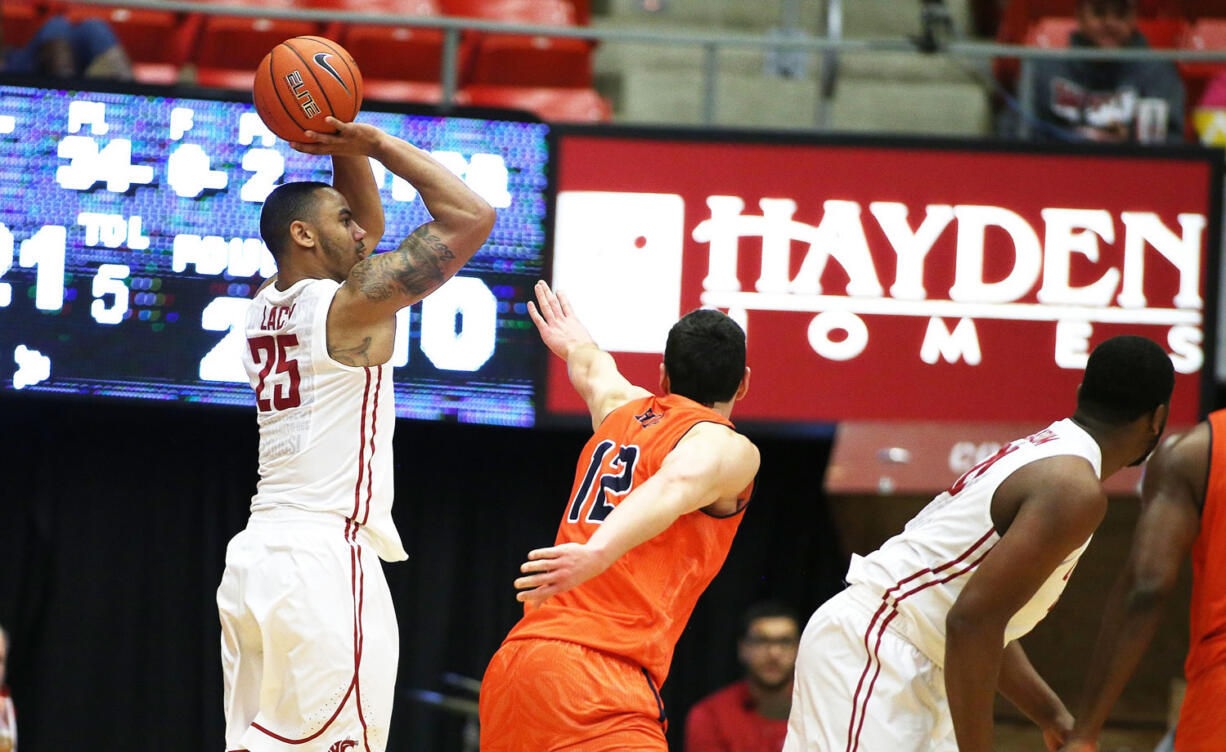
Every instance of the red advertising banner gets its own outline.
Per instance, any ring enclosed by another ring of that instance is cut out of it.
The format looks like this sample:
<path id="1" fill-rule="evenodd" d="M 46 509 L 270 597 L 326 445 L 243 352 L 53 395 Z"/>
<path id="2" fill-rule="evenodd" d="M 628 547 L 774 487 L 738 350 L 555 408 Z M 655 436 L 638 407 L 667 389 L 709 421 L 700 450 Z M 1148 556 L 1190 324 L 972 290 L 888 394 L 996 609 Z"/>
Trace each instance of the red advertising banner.
<path id="1" fill-rule="evenodd" d="M 1088 154 L 976 149 L 930 144 L 782 143 L 564 131 L 558 135 L 553 284 L 567 294 L 601 346 L 614 353 L 623 372 L 634 382 L 654 389 L 667 331 L 680 315 L 702 305 L 726 311 L 747 329 L 752 376 L 749 396 L 735 408 L 737 420 L 807 422 L 853 419 L 1011 421 L 1051 420 L 1071 413 L 1087 354 L 1099 341 L 1122 332 L 1148 336 L 1168 350 L 1178 373 L 1171 422 L 1189 424 L 1198 417 L 1200 376 L 1211 349 L 1204 330 L 1210 251 L 1217 248 L 1213 182 L 1221 178 L 1209 153 L 1116 151 Z M 568 385 L 564 365 L 554 359 L 549 366 L 546 411 L 556 415 L 581 414 L 585 408 Z"/>

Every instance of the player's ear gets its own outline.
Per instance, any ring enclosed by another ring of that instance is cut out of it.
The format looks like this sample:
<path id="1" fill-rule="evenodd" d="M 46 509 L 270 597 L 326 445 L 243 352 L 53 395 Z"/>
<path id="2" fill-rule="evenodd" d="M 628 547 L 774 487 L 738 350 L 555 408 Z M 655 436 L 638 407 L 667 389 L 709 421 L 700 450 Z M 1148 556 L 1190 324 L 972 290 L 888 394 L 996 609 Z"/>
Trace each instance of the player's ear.
<path id="1" fill-rule="evenodd" d="M 316 235 L 313 227 L 309 224 L 301 220 L 295 220 L 290 223 L 289 230 L 290 237 L 296 244 L 308 247 L 314 247 L 316 244 Z"/>
<path id="2" fill-rule="evenodd" d="M 749 366 L 745 367 L 743 375 L 733 400 L 735 402 L 743 399 L 748 393 L 751 374 Z"/>
<path id="3" fill-rule="evenodd" d="M 1157 407 L 1150 416 L 1149 425 L 1150 430 L 1156 435 L 1160 435 L 1164 430 L 1169 413 L 1169 404 L 1162 404 Z"/>
<path id="4" fill-rule="evenodd" d="M 669 378 L 664 363 L 661 361 L 659 368 L 659 385 L 662 395 L 671 393 Z"/>

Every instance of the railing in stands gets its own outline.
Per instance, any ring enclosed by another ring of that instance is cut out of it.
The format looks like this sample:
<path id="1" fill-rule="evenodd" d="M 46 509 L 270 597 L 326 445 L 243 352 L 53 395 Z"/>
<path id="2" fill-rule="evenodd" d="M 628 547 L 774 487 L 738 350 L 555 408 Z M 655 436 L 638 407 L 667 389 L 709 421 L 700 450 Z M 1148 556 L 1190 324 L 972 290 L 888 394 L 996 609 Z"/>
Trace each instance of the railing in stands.
<path id="1" fill-rule="evenodd" d="M 235 5 L 177 0 L 73 0 L 76 4 L 216 15 L 384 25 L 442 29 L 445 35 L 441 73 L 442 103 L 454 103 L 458 86 L 458 57 L 461 33 L 466 30 L 614 42 L 635 42 L 673 46 L 693 46 L 703 50 L 703 120 L 708 126 L 715 123 L 718 103 L 716 81 L 719 75 L 719 52 L 726 48 L 752 49 L 782 53 L 800 51 L 824 57 L 823 71 L 834 68 L 838 54 L 882 52 L 920 52 L 920 43 L 912 39 L 842 38 L 841 15 L 836 7 L 826 17 L 824 35 L 708 33 L 639 30 L 574 26 L 546 26 L 444 16 L 415 16 L 320 9 L 290 8 L 256 5 Z M 971 41 L 952 40 L 925 54 L 979 60 L 1014 58 L 1020 59 L 1019 103 L 1024 123 L 1033 118 L 1033 61 L 1048 59 L 1116 61 L 1135 60 L 1226 63 L 1226 50 L 1045 48 Z M 834 74 L 819 76 L 820 91 L 812 130 L 827 130 L 827 100 L 834 88 Z M 841 0 L 830 0 L 832 6 L 841 6 Z"/>

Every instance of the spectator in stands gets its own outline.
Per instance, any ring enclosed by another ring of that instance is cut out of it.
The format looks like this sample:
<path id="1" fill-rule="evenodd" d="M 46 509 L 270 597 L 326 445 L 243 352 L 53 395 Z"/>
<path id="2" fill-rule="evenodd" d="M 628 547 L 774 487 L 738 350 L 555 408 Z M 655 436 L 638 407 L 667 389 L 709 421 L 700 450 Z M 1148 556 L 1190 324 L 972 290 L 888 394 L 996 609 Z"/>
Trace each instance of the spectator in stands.
<path id="1" fill-rule="evenodd" d="M 17 746 L 17 731 L 14 705 L 5 681 L 5 677 L 9 644 L 9 637 L 6 630 L 0 625 L 0 752 L 16 752 Z"/>
<path id="2" fill-rule="evenodd" d="M 1193 114 L 1195 128 L 1202 144 L 1209 146 L 1226 146 L 1226 71 L 1219 74 L 1209 82 Z"/>
<path id="3" fill-rule="evenodd" d="M 685 752 L 780 752 L 785 739 L 800 632 L 799 619 L 795 611 L 780 603 L 771 601 L 757 604 L 748 609 L 742 620 L 742 635 L 738 644 L 739 659 L 745 667 L 745 678 L 714 693 L 693 706 L 686 719 Z"/>
<path id="4" fill-rule="evenodd" d="M 63 16 L 54 16 L 45 22 L 26 46 L 4 49 L 0 70 L 7 73 L 65 78 L 79 78 L 84 77 L 129 80 L 133 78 L 131 61 L 109 25 L 99 19 L 88 19 L 73 23 Z"/>
<path id="5" fill-rule="evenodd" d="M 1099 142 L 1154 141 L 1179 141 L 1183 136 L 1185 91 L 1175 65 L 1169 61 L 1121 61 L 1037 60 L 1034 80 L 1036 115 L 1041 121 L 1068 131 L 1071 139 L 1081 138 Z M 1136 25 L 1136 0 L 1079 0 L 1077 7 L 1078 27 L 1069 40 L 1072 48 L 1132 49 L 1149 47 Z M 1036 130 L 1037 138 L 1049 140 L 1058 137 L 1059 130 Z"/>

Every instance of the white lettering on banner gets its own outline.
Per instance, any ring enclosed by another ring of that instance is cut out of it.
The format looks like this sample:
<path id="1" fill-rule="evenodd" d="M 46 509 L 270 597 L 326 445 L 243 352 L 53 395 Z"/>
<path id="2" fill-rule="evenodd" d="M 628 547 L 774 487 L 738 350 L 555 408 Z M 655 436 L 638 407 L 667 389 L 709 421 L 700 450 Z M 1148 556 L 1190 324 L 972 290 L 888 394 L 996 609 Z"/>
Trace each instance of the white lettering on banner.
<path id="1" fill-rule="evenodd" d="M 896 282 L 890 288 L 891 297 L 901 299 L 922 300 L 927 296 L 923 283 L 923 268 L 924 260 L 939 236 L 955 216 L 953 207 L 946 205 L 930 205 L 919 228 L 912 233 L 907 221 L 908 209 L 904 204 L 893 202 L 872 202 L 869 208 L 881 227 L 897 256 Z"/>
<path id="2" fill-rule="evenodd" d="M 1056 342 L 1054 356 L 1055 364 L 1061 368 L 1082 370 L 1086 367 L 1089 351 L 1089 339 L 1092 335 L 1093 331 L 1092 325 L 1086 321 L 1063 320 L 1056 323 Z"/>
<path id="3" fill-rule="evenodd" d="M 1177 233 L 1152 212 L 1120 212 L 1118 219 L 1123 228 L 1123 265 L 1109 267 L 1092 284 L 1073 286 L 1070 280 L 1074 253 L 1093 263 L 1101 263 L 1100 241 L 1115 244 L 1117 220 L 1105 209 L 1043 208 L 1043 241 L 1028 220 L 1007 207 L 933 204 L 926 206 L 922 222 L 912 231 L 904 203 L 872 202 L 868 207 L 897 257 L 895 279 L 886 298 L 865 234 L 860 203 L 827 199 L 820 224 L 813 226 L 792 219 L 798 206 L 792 199 L 766 198 L 759 200 L 760 216 L 744 214 L 745 200 L 735 196 L 710 196 L 706 202 L 711 214 L 691 231 L 694 240 L 710 246 L 701 302 L 742 318 L 751 310 L 842 313 L 837 325 L 815 319 L 808 330 L 809 343 L 818 354 L 837 361 L 856 356 L 867 346 L 868 329 L 855 315 L 925 316 L 931 318 L 920 356 L 927 363 L 963 361 L 973 366 L 982 360 L 974 319 L 1057 322 L 1054 360 L 1063 368 L 1084 368 L 1093 323 L 1157 325 L 1170 327 L 1167 338 L 1177 370 L 1192 373 L 1203 365 L 1200 260 L 1206 220 L 1203 214 L 1179 213 Z M 925 262 L 936 241 L 952 222 L 956 227 L 954 281 L 944 298 L 931 299 L 923 281 Z M 1144 288 L 1147 248 L 1157 252 L 1178 274 L 1178 291 L 1170 308 L 1149 307 Z M 1002 279 L 985 280 L 985 245 L 989 231 L 1002 231 L 1012 247 L 1012 264 Z M 743 289 L 738 273 L 740 238 L 761 237 L 761 266 L 754 293 Z M 820 280 L 832 260 L 849 279 L 843 295 L 823 292 Z M 795 277 L 789 277 L 794 241 L 808 246 Z M 827 335 L 839 327 L 848 333 L 847 339 L 833 344 Z M 942 318 L 960 319 L 951 333 Z M 1019 303 L 1033 292 L 1039 303 Z"/>
<path id="4" fill-rule="evenodd" d="M 841 361 L 851 360 L 861 354 L 867 345 L 869 336 L 868 330 L 862 319 L 854 314 L 843 311 L 828 311 L 818 314 L 811 322 L 808 329 L 808 339 L 815 352 L 830 360 Z M 846 335 L 839 339 L 832 338 L 831 333 L 835 331 L 843 331 Z"/>
<path id="5" fill-rule="evenodd" d="M 961 318 L 951 333 L 946 327 L 942 319 L 934 317 L 930 320 L 920 353 L 921 360 L 930 365 L 935 364 L 939 358 L 951 364 L 963 359 L 969 365 L 974 366 L 980 364 L 982 357 L 977 333 L 973 320 L 968 318 Z"/>
<path id="6" fill-rule="evenodd" d="M 784 197 L 765 197 L 756 202 L 761 214 L 746 213 L 746 201 L 737 195 L 711 195 L 704 200 L 710 215 L 693 226 L 689 237 L 708 248 L 700 301 L 705 306 L 722 309 L 744 326 L 752 310 L 816 314 L 806 331 L 810 347 L 829 360 L 850 360 L 866 350 L 871 332 L 861 316 L 920 316 L 930 320 L 919 354 L 922 361 L 980 365 L 983 357 L 976 322 L 980 319 L 1055 323 L 1053 359 L 1060 368 L 1083 369 L 1095 323 L 1167 327 L 1167 346 L 1179 373 L 1193 373 L 1204 365 L 1200 268 L 1207 218 L 1197 213 L 1178 213 L 1174 227 L 1152 212 L 1066 207 L 1043 207 L 1040 228 L 1009 207 L 928 203 L 913 221 L 907 204 L 890 201 L 859 202 L 835 199 L 823 200 L 821 220 L 813 225 L 796 220 L 797 201 Z M 564 191 L 558 196 L 554 272 L 555 285 L 586 304 L 580 315 L 597 322 L 591 331 L 604 348 L 626 352 L 662 352 L 664 334 L 679 313 L 685 202 L 678 194 Z M 954 232 L 953 281 L 945 291 L 927 289 L 924 280 L 926 263 L 937 241 Z M 1145 292 L 1146 266 L 1157 264 L 1176 277 L 1177 292 L 1166 307 L 1152 305 Z M 741 256 L 742 238 L 760 239 L 756 280 Z M 893 253 L 895 273 L 887 294 L 876 262 Z M 890 250 L 871 249 L 864 222 L 876 222 Z M 844 289 L 823 290 L 822 280 L 832 263 L 846 280 Z M 1096 280 L 1073 285 L 1074 265 L 1100 267 Z M 988 252 L 1010 264 L 987 278 L 985 263 Z M 635 290 L 636 306 L 624 306 L 624 290 Z M 1113 246 L 1113 257 L 1104 257 L 1102 245 Z M 755 281 L 747 288 L 742 271 Z M 617 332 L 651 332 L 631 337 Z"/>

